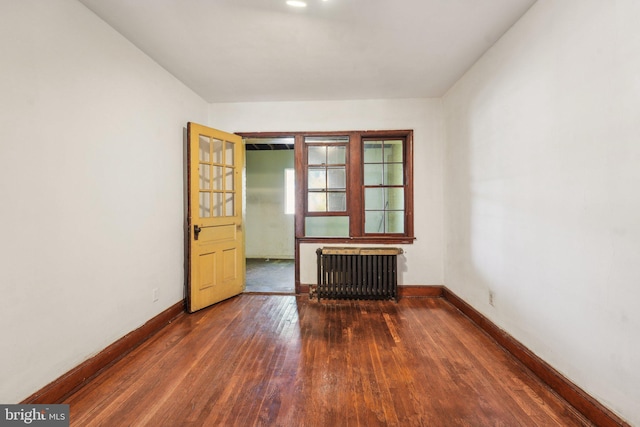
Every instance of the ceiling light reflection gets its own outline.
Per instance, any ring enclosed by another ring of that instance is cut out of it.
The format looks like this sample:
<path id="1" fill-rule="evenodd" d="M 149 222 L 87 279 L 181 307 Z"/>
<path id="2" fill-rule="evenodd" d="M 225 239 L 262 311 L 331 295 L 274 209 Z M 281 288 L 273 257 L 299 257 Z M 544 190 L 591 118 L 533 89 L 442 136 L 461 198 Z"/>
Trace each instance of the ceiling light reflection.
<path id="1" fill-rule="evenodd" d="M 291 0 L 287 0 L 289 1 L 286 1 L 286 4 L 293 7 L 298 7 L 303 8 L 301 7 L 305 7 L 308 5 L 303 1 Z"/>

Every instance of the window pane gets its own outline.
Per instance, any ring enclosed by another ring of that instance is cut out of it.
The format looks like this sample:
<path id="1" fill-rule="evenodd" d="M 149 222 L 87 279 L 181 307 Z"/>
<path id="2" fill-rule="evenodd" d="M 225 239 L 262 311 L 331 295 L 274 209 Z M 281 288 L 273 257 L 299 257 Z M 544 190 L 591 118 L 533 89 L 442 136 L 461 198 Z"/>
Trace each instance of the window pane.
<path id="1" fill-rule="evenodd" d="M 256 150 L 265 149 L 269 149 L 274 146 L 282 149 L 286 146 L 287 148 L 292 149 L 295 143 L 295 137 L 264 137 L 260 136 L 258 137 L 243 137 L 243 141 L 246 146 L 248 146 L 248 151 L 255 147 Z"/>
<path id="2" fill-rule="evenodd" d="M 234 185 L 234 169 L 230 168 L 226 168 L 225 171 L 226 176 L 225 179 L 225 190 L 230 191 L 231 191 L 235 190 Z"/>
<path id="3" fill-rule="evenodd" d="M 326 164 L 327 160 L 326 159 L 326 147 L 322 146 L 308 146 L 308 164 L 313 165 L 321 165 Z"/>
<path id="4" fill-rule="evenodd" d="M 394 141 L 384 141 L 384 161 L 388 163 L 396 162 L 399 163 L 403 162 L 403 140 L 398 140 Z"/>
<path id="5" fill-rule="evenodd" d="M 326 201 L 326 193 L 320 193 L 315 192 L 311 193 L 308 193 L 308 212 L 326 212 L 327 208 Z"/>
<path id="6" fill-rule="evenodd" d="M 222 163 L 222 159 L 223 141 L 217 139 L 213 139 L 213 162 L 216 163 Z"/>
<path id="7" fill-rule="evenodd" d="M 404 233 L 404 211 L 386 211 L 386 216 L 385 233 Z"/>
<path id="8" fill-rule="evenodd" d="M 293 168 L 286 168 L 285 171 L 285 214 L 295 214 L 295 173 Z"/>
<path id="9" fill-rule="evenodd" d="M 223 179 L 224 167 L 220 166 L 214 166 L 213 169 L 213 185 L 212 189 L 220 191 L 223 190 Z"/>
<path id="10" fill-rule="evenodd" d="M 385 188 L 385 209 L 390 210 L 404 210 L 404 188 Z"/>
<path id="11" fill-rule="evenodd" d="M 233 166 L 235 163 L 234 155 L 235 153 L 235 143 L 229 142 L 230 141 L 225 141 L 225 164 Z"/>
<path id="12" fill-rule="evenodd" d="M 389 185 L 404 185 L 403 172 L 403 163 L 397 164 L 385 164 L 384 177 L 384 183 L 382 184 Z"/>
<path id="13" fill-rule="evenodd" d="M 382 154 L 382 148 L 383 144 L 382 141 L 366 141 L 364 144 L 364 163 L 382 163 L 383 159 Z"/>
<path id="14" fill-rule="evenodd" d="M 349 136 L 305 136 L 305 143 L 311 143 L 334 144 L 339 143 L 343 144 L 349 142 Z"/>
<path id="15" fill-rule="evenodd" d="M 308 189 L 326 189 L 326 168 L 309 168 L 308 175 Z"/>
<path id="16" fill-rule="evenodd" d="M 343 167 L 341 168 L 330 168 L 327 170 L 328 178 L 328 183 L 327 188 L 332 189 L 342 189 L 346 188 L 346 177 L 345 168 Z"/>
<path id="17" fill-rule="evenodd" d="M 405 235 L 412 226 L 411 216 L 407 216 L 405 194 L 412 194 L 412 177 L 406 175 L 410 168 L 405 167 L 406 155 L 410 153 L 411 131 L 398 131 L 398 133 L 384 132 L 353 132 L 357 137 L 357 145 L 349 146 L 349 136 L 311 136 L 301 135 L 304 140 L 303 163 L 307 176 L 303 177 L 305 197 L 304 201 L 309 217 L 305 219 L 305 224 L 308 228 L 304 235 L 322 237 L 349 236 L 348 221 L 357 221 L 353 228 L 355 239 L 365 235 Z M 333 221 L 344 216 L 345 220 L 343 232 L 336 233 L 332 228 Z M 356 174 L 350 173 L 348 162 L 355 162 L 358 166 L 355 170 Z M 353 205 L 352 199 L 362 204 Z"/>
<path id="18" fill-rule="evenodd" d="M 383 185 L 383 164 L 364 164 L 364 185 Z"/>
<path id="19" fill-rule="evenodd" d="M 312 237 L 349 237 L 349 217 L 340 217 L 332 216 L 328 217 L 305 217 L 305 235 Z"/>
<path id="20" fill-rule="evenodd" d="M 230 217 L 230 216 L 234 216 L 235 212 L 235 194 L 233 193 L 225 193 L 226 194 L 225 209 L 225 216 Z"/>
<path id="21" fill-rule="evenodd" d="M 219 217 L 223 216 L 223 194 L 221 193 L 213 193 L 213 216 L 215 217 Z"/>
<path id="22" fill-rule="evenodd" d="M 202 135 L 199 135 L 199 160 L 203 162 L 209 162 L 210 156 L 210 138 L 206 136 Z"/>
<path id="23" fill-rule="evenodd" d="M 211 200 L 209 192 L 199 192 L 199 218 L 207 218 L 211 216 Z"/>
<path id="24" fill-rule="evenodd" d="M 346 164 L 346 146 L 327 146 L 327 152 L 328 164 Z"/>
<path id="25" fill-rule="evenodd" d="M 384 188 L 365 188 L 365 210 L 383 210 L 385 207 Z"/>
<path id="26" fill-rule="evenodd" d="M 384 211 L 366 211 L 365 214 L 365 233 L 384 233 Z"/>
<path id="27" fill-rule="evenodd" d="M 210 183 L 211 185 L 210 178 L 210 166 L 205 164 L 200 164 L 199 167 L 199 176 L 200 184 L 199 182 L 200 189 L 210 189 Z"/>
<path id="28" fill-rule="evenodd" d="M 327 200 L 328 206 L 327 210 L 330 212 L 342 212 L 346 211 L 346 193 L 342 192 L 332 192 L 327 194 Z"/>

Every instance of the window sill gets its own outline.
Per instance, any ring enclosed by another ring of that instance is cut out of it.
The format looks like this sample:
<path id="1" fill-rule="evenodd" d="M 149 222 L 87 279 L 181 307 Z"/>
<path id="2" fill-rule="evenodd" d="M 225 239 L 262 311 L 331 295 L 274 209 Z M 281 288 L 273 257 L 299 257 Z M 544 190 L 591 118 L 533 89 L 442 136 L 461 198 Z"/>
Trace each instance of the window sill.
<path id="1" fill-rule="evenodd" d="M 383 237 L 378 236 L 374 237 L 297 237 L 296 240 L 300 243 L 338 243 L 361 244 L 412 244 L 417 239 L 414 237 L 397 236 L 389 237 Z"/>

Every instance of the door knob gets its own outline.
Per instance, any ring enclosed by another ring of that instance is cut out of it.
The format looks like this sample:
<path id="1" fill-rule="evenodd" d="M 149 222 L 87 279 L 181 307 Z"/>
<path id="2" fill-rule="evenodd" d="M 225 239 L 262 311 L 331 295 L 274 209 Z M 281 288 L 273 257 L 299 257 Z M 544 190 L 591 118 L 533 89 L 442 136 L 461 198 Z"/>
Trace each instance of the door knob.
<path id="1" fill-rule="evenodd" d="M 194 240 L 198 240 L 199 234 L 200 233 L 202 229 L 198 225 L 194 225 Z"/>

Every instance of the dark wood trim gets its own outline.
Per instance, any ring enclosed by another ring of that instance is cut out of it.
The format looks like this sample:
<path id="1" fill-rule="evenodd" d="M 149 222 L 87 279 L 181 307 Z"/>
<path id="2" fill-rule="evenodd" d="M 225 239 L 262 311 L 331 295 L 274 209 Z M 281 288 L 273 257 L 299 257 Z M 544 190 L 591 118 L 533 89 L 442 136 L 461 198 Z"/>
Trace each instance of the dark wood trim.
<path id="1" fill-rule="evenodd" d="M 406 219 L 406 232 L 408 236 L 415 236 L 414 227 L 414 170 L 413 147 L 413 130 L 405 136 L 404 150 L 405 184 L 406 213 L 405 211 Z"/>
<path id="2" fill-rule="evenodd" d="M 431 285 L 427 286 L 413 285 L 398 285 L 398 298 L 413 297 L 440 298 L 443 297 L 443 291 L 444 287 L 440 285 Z"/>
<path id="3" fill-rule="evenodd" d="M 305 284 L 301 284 L 296 292 L 298 294 L 309 294 L 310 286 L 311 285 Z"/>
<path id="4" fill-rule="evenodd" d="M 134 330 L 107 347 L 95 356 L 79 365 L 22 401 L 21 404 L 52 404 L 60 402 L 66 397 L 81 387 L 103 370 L 122 358 L 172 321 L 184 313 L 184 301 L 180 301 L 148 321 L 138 329 Z"/>
<path id="5" fill-rule="evenodd" d="M 342 238 L 330 237 L 301 237 L 296 239 L 301 243 L 309 243 L 342 244 L 346 243 L 353 244 L 412 244 L 417 239 L 413 237 L 383 237 L 377 236 L 375 237 L 355 237 L 351 238 L 347 237 Z"/>
<path id="6" fill-rule="evenodd" d="M 399 130 L 364 130 L 330 131 L 280 132 L 235 132 L 243 138 L 294 138 L 294 160 L 296 175 L 296 199 L 295 232 L 296 238 L 305 238 L 304 221 L 306 217 L 348 216 L 350 220 L 349 225 L 349 237 L 332 237 L 320 238 L 329 243 L 378 244 L 411 244 L 416 240 L 414 235 L 413 212 L 414 207 L 413 198 L 413 129 L 401 129 Z M 404 171 L 405 177 L 403 187 L 405 191 L 405 232 L 393 235 L 387 234 L 376 234 L 364 235 L 364 219 L 362 169 L 362 140 L 379 138 L 386 139 L 393 138 L 403 139 Z M 349 136 L 349 141 L 346 152 L 347 194 L 347 210 L 343 212 L 307 212 L 307 166 L 305 158 L 306 146 L 303 139 L 308 136 Z"/>
<path id="7" fill-rule="evenodd" d="M 191 271 L 191 258 L 192 254 L 191 241 L 191 230 L 193 229 L 192 216 L 191 195 L 192 191 L 192 183 L 191 156 L 195 154 L 191 152 L 191 121 L 187 125 L 187 195 L 187 223 L 186 238 L 187 242 L 186 253 L 187 258 L 186 261 L 186 276 L 187 280 L 185 286 L 186 289 L 185 308 L 187 312 L 191 312 L 191 286 L 192 282 Z"/>
<path id="8" fill-rule="evenodd" d="M 302 237 L 304 236 L 304 217 L 303 213 L 305 209 L 305 199 L 304 184 L 305 180 L 304 175 L 302 172 L 304 168 L 304 139 L 302 135 L 295 135 L 294 152 L 294 161 L 295 183 L 295 213 L 294 218 L 295 234 L 295 238 Z"/>
<path id="9" fill-rule="evenodd" d="M 442 295 L 447 300 L 475 323 L 484 331 L 560 396 L 596 425 L 601 427 L 628 426 L 630 425 L 600 403 L 579 387 L 573 383 L 522 344 L 444 286 Z"/>
<path id="10" fill-rule="evenodd" d="M 362 132 L 355 132 L 350 135 L 350 143 L 347 151 L 347 155 L 349 166 L 349 174 L 347 184 L 348 189 L 347 202 L 347 206 L 349 214 L 349 236 L 357 238 L 364 235 L 364 188 L 363 161 Z"/>
<path id="11" fill-rule="evenodd" d="M 302 287 L 300 279 L 300 244 L 299 239 L 295 238 L 294 270 L 294 290 L 295 294 L 306 293 L 301 290 Z M 307 294 L 308 292 L 308 286 L 307 288 Z"/>

